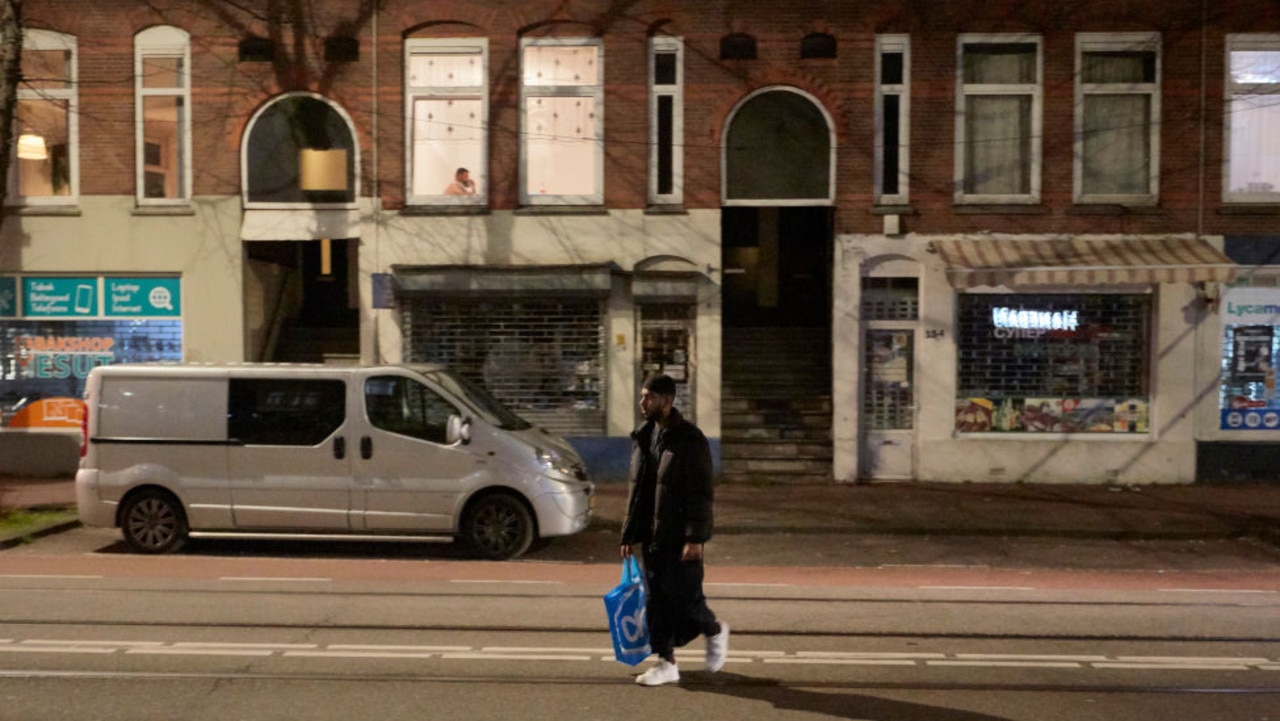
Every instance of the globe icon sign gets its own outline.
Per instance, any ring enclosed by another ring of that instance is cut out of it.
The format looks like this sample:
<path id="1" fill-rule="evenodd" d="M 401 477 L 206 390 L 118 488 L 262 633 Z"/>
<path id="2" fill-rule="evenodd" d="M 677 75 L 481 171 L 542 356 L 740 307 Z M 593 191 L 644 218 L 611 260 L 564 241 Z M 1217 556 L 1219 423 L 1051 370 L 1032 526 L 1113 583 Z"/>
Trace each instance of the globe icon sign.
<path id="1" fill-rule="evenodd" d="M 169 289 L 162 287 L 155 287 L 150 292 L 149 297 L 149 301 L 152 307 L 172 311 L 172 297 Z"/>

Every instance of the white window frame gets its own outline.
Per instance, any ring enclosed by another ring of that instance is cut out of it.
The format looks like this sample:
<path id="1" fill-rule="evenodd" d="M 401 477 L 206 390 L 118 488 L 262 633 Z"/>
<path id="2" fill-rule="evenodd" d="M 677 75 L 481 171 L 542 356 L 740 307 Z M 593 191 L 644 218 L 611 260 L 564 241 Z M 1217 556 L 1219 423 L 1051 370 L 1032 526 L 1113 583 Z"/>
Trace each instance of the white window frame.
<path id="1" fill-rule="evenodd" d="M 596 37 L 576 38 L 523 38 L 520 43 L 520 139 L 519 204 L 528 206 L 602 205 L 604 201 L 604 49 L 603 39 Z M 528 99 L 536 97 L 584 97 L 593 99 L 596 107 L 594 129 L 599 147 L 594 168 L 596 193 L 584 195 L 546 195 L 530 193 L 528 189 L 528 151 L 529 125 L 526 111 Z M 583 46 L 596 48 L 597 83 L 593 85 L 562 85 L 534 86 L 523 82 L 523 61 L 527 48 L 539 46 Z"/>
<path id="2" fill-rule="evenodd" d="M 490 197 L 489 166 L 489 115 L 490 111 L 489 86 L 489 42 L 487 38 L 450 38 L 446 39 L 408 39 L 405 43 L 404 71 L 405 83 L 405 183 L 406 205 L 487 206 Z M 479 100 L 481 105 L 481 121 L 484 137 L 481 143 L 481 167 L 468 169 L 478 185 L 477 194 L 452 196 L 441 193 L 423 194 L 414 192 L 414 103 L 419 99 L 448 99 Z M 414 57 L 433 54 L 444 55 L 479 54 L 482 65 L 482 85 L 441 87 L 425 86 L 410 86 L 410 65 Z"/>
<path id="3" fill-rule="evenodd" d="M 135 184 L 136 201 L 140 205 L 189 205 L 192 194 L 192 170 L 194 166 L 191 155 L 191 76 L 190 35 L 182 29 L 169 26 L 155 26 L 140 32 L 135 36 Z M 178 155 L 179 168 L 174 169 L 180 174 L 178 198 L 145 198 L 145 99 L 149 97 L 167 97 L 179 99 L 182 104 L 181 123 L 176 141 L 180 144 Z M 152 57 L 181 59 L 181 79 L 178 87 L 144 88 L 145 59 Z"/>
<path id="4" fill-rule="evenodd" d="M 957 39 L 956 62 L 956 123 L 954 181 L 954 202 L 958 204 L 1037 204 L 1041 202 L 1044 52 L 1042 36 L 1035 34 L 961 34 Z M 964 192 L 966 159 L 968 151 L 966 140 L 966 98 L 970 96 L 1030 96 L 1032 103 L 1031 108 L 1029 190 L 1027 194 L 968 194 Z M 980 84 L 966 85 L 964 81 L 964 58 L 965 46 L 983 44 L 1033 44 L 1036 49 L 1036 78 L 1034 84 Z"/>
<path id="5" fill-rule="evenodd" d="M 1226 34 L 1224 65 L 1224 116 L 1223 129 L 1224 137 L 1222 165 L 1222 197 L 1224 203 L 1251 203 L 1280 204 L 1280 188 L 1267 192 L 1252 193 L 1246 192 L 1232 192 L 1230 188 L 1231 170 L 1231 116 L 1233 99 L 1239 90 L 1249 90 L 1254 92 L 1241 94 L 1257 94 L 1258 90 L 1264 88 L 1274 90 L 1276 103 L 1280 103 L 1280 83 L 1237 85 L 1231 77 L 1231 54 L 1236 51 L 1254 50 L 1280 52 L 1280 34 L 1241 34 Z"/>
<path id="6" fill-rule="evenodd" d="M 874 57 L 875 87 L 874 192 L 875 204 L 890 205 L 905 205 L 909 203 L 910 111 L 910 84 L 911 70 L 910 39 L 909 35 L 876 35 Z M 898 193 L 886 193 L 884 187 L 884 176 L 886 152 L 885 135 L 886 110 L 884 98 L 892 95 L 899 99 L 898 114 L 898 145 L 897 149 L 898 171 Z M 882 84 L 882 61 L 884 53 L 897 53 L 902 55 L 903 75 L 901 84 Z"/>
<path id="7" fill-rule="evenodd" d="M 1162 70 L 1161 37 L 1159 32 L 1139 33 L 1078 33 L 1075 42 L 1074 169 L 1073 195 L 1076 204 L 1101 203 L 1137 206 L 1149 206 L 1157 204 L 1160 174 L 1160 133 Z M 1086 194 L 1084 187 L 1084 141 L 1085 101 L 1089 95 L 1144 95 L 1150 98 L 1148 123 L 1149 127 L 1149 159 L 1147 192 L 1140 194 Z M 1083 81 L 1084 54 L 1091 52 L 1104 52 L 1108 51 L 1154 52 L 1155 56 L 1155 80 L 1150 83 L 1087 83 Z"/>
<path id="8" fill-rule="evenodd" d="M 79 204 L 79 148 L 78 133 L 79 123 L 78 94 L 78 42 L 75 36 L 48 30 L 23 28 L 23 50 L 68 50 L 71 57 L 68 70 L 67 87 L 33 89 L 19 83 L 16 93 L 17 100 L 67 100 L 67 113 L 69 192 L 64 196 L 23 196 L 18 193 L 18 164 L 16 160 L 17 135 L 15 135 L 10 158 L 10 167 L 7 182 L 9 191 L 6 195 L 6 205 L 25 206 L 73 206 Z"/>
<path id="9" fill-rule="evenodd" d="M 650 205 L 679 205 L 683 203 L 683 141 L 684 46 L 682 37 L 656 36 L 649 40 L 649 185 L 648 192 Z M 672 98 L 671 160 L 672 186 L 670 193 L 659 193 L 659 164 L 660 142 L 658 128 L 659 99 L 665 97 Z M 657 55 L 674 54 L 676 75 L 674 84 L 658 85 L 656 79 L 656 65 Z"/>

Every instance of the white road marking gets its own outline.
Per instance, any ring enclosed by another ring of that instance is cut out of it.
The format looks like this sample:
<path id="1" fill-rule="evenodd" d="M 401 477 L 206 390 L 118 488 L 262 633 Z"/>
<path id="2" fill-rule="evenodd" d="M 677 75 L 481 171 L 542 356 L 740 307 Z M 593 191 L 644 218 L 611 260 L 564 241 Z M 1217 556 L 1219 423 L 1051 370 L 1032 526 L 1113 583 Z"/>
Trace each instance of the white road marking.
<path id="1" fill-rule="evenodd" d="M 911 659 L 915 660 L 926 659 L 937 659 L 946 658 L 946 654 L 938 653 L 887 653 L 865 652 L 830 652 L 808 651 L 798 651 L 794 653 L 797 657 L 814 658 L 844 658 L 867 659 Z"/>
<path id="2" fill-rule="evenodd" d="M 1277 590 L 1265 589 L 1226 589 L 1204 588 L 1160 588 L 1158 592 L 1177 593 L 1197 593 L 1220 594 L 1277 594 Z"/>
<path id="3" fill-rule="evenodd" d="M 765 658 L 762 663 L 786 664 L 835 665 L 893 666 L 915 666 L 917 661 L 909 660 L 877 659 L 867 659 L 813 658 Z"/>
<path id="4" fill-rule="evenodd" d="M 545 660 L 549 661 L 560 660 L 589 661 L 593 660 L 594 656 L 578 655 L 538 654 L 496 654 L 481 652 L 464 653 L 458 652 L 440 654 L 442 659 L 459 660 Z"/>
<path id="5" fill-rule="evenodd" d="M 1087 663 L 1111 661 L 1110 657 L 1098 655 L 1052 655 L 1030 654 L 971 654 L 957 653 L 954 658 L 965 660 L 1012 661 L 1018 660 L 1023 661 L 1053 661 Z"/>
<path id="6" fill-rule="evenodd" d="M 1073 662 L 1054 662 L 1046 661 L 1042 662 L 1030 661 L 1002 661 L 988 660 L 984 661 L 946 660 L 930 660 L 925 662 L 928 666 L 972 667 L 1007 667 L 1030 668 L 1080 668 L 1081 664 Z"/>
<path id="7" fill-rule="evenodd" d="M 423 652 L 393 652 L 355 651 L 351 650 L 343 651 L 330 651 L 316 650 L 314 651 L 287 651 L 281 654 L 285 657 L 339 658 L 399 659 L 428 659 L 438 657 L 439 653 Z"/>
<path id="8" fill-rule="evenodd" d="M 1033 587 L 1019 586 L 953 586 L 931 585 L 917 586 L 919 590 L 950 590 L 973 591 L 1031 591 L 1038 590 Z"/>
<path id="9" fill-rule="evenodd" d="M 451 579 L 450 583 L 467 584 L 511 584 L 534 585 L 563 585 L 562 581 L 538 580 L 518 580 L 496 579 Z"/>
<path id="10" fill-rule="evenodd" d="M 326 648 L 333 651 L 380 652 L 436 653 L 455 651 L 469 651 L 473 648 L 469 646 L 412 646 L 390 645 L 356 644 L 329 644 Z"/>
<path id="11" fill-rule="evenodd" d="M 1219 671 L 1223 670 L 1242 671 L 1249 670 L 1249 666 L 1242 665 L 1175 663 L 1135 663 L 1108 662 L 1092 664 L 1094 668 L 1103 669 L 1135 669 L 1158 670 L 1190 670 Z"/>
<path id="12" fill-rule="evenodd" d="M 313 649 L 317 648 L 317 644 L 288 644 L 254 643 L 203 642 L 176 642 L 172 646 L 176 648 L 199 649 L 203 648 L 210 649 L 238 649 L 261 650 L 279 650 L 283 651 Z"/>
<path id="13" fill-rule="evenodd" d="M 97 580 L 105 578 L 101 575 L 63 574 L 0 574 L 0 579 L 39 579 L 43 580 L 56 579 L 87 580 Z"/>
<path id="14" fill-rule="evenodd" d="M 66 640 L 44 639 L 31 639 L 20 642 L 24 644 L 33 644 L 53 646 L 65 646 L 90 647 L 94 646 L 109 647 L 118 647 L 122 646 L 133 647 L 162 646 L 164 642 L 154 641 L 121 641 L 99 640 Z"/>
<path id="15" fill-rule="evenodd" d="M 118 650 L 114 647 L 86 647 L 64 646 L 36 646 L 6 645 L 0 647 L 0 653 L 77 653 L 100 654 L 112 654 Z"/>
<path id="16" fill-rule="evenodd" d="M 779 583 L 746 583 L 740 582 L 736 583 L 724 582 L 712 583 L 714 582 L 706 582 L 703 586 L 720 586 L 760 588 L 793 588 L 795 584 Z"/>
<path id="17" fill-rule="evenodd" d="M 1269 663 L 1271 659 L 1261 658 L 1219 657 L 1164 657 L 1158 656 L 1152 657 L 1118 656 L 1113 659 L 1120 662 L 1143 663 L 1184 663 L 1207 664 L 1240 664 L 1247 665 L 1263 663 Z"/>
<path id="18" fill-rule="evenodd" d="M 269 657 L 274 655 L 275 651 L 267 649 L 258 650 L 248 649 L 183 648 L 168 647 L 159 647 L 155 648 L 135 648 L 126 650 L 125 654 L 150 655 L 181 655 L 204 656 L 236 656 Z"/>
<path id="19" fill-rule="evenodd" d="M 293 582 L 302 583 L 323 583 L 332 582 L 332 578 L 316 577 L 248 577 L 228 576 L 219 578 L 220 581 L 229 582 L 282 582 L 289 583 Z"/>

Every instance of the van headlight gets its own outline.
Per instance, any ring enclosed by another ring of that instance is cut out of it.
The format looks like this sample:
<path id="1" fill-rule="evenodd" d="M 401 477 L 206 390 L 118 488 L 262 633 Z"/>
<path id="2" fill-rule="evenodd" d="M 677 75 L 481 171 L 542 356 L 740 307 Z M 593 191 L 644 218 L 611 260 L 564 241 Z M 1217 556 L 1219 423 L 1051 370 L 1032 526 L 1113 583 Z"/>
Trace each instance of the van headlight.
<path id="1" fill-rule="evenodd" d="M 558 451 L 551 449 L 536 448 L 535 452 L 538 460 L 544 471 L 557 473 L 570 478 L 579 478 L 583 473 L 580 463 L 574 458 L 565 457 Z"/>

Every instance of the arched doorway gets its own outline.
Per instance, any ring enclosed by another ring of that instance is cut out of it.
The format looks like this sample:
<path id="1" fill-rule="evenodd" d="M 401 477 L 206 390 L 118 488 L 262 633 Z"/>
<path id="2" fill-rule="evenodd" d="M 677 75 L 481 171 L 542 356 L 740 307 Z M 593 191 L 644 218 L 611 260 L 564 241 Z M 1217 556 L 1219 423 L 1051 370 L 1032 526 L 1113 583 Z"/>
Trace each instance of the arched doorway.
<path id="1" fill-rule="evenodd" d="M 358 274 L 359 219 L 358 210 L 359 155 L 351 118 L 339 105 L 314 93 L 290 93 L 267 102 L 249 122 L 242 146 L 242 183 L 245 211 L 244 226 L 246 321 L 251 361 L 348 362 L 359 355 Z"/>
<path id="2" fill-rule="evenodd" d="M 723 347 L 735 349 L 724 357 L 722 369 L 722 458 L 725 477 L 751 477 L 763 471 L 773 480 L 818 481 L 831 480 L 831 309 L 835 142 L 834 123 L 817 98 L 795 87 L 777 86 L 758 90 L 745 97 L 727 117 L 722 156 Z"/>

